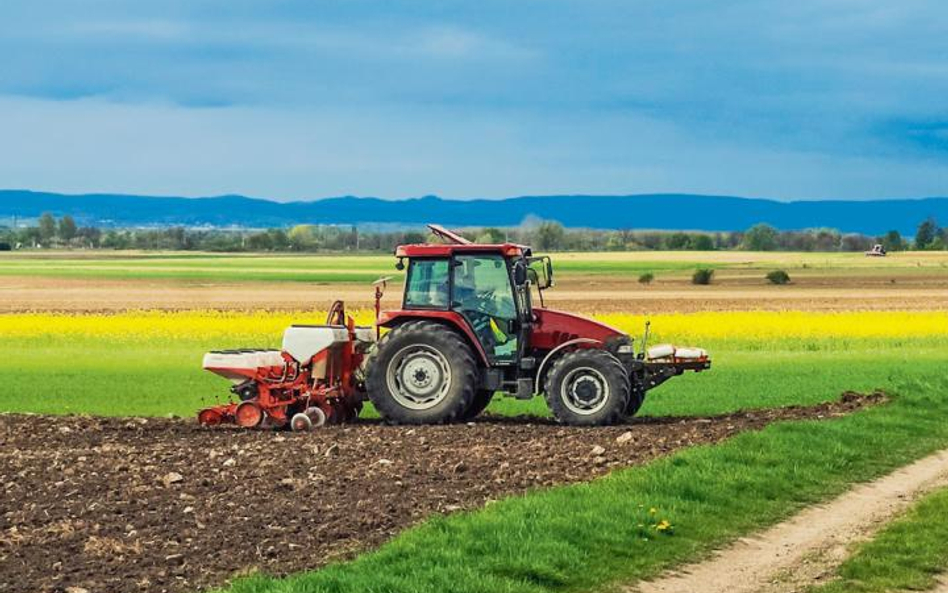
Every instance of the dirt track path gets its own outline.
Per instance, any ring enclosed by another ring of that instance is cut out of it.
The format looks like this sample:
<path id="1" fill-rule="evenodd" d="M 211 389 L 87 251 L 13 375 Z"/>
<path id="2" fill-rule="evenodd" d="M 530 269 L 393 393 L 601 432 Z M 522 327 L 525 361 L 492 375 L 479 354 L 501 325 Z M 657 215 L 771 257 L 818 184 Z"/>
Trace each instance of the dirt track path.
<path id="1" fill-rule="evenodd" d="M 936 488 L 948 485 L 948 450 L 944 450 L 896 471 L 876 481 L 862 485 L 825 504 L 809 508 L 790 519 L 754 537 L 742 539 L 703 562 L 687 566 L 653 581 L 639 584 L 628 589 L 637 593 L 781 593 L 805 590 L 809 586 L 827 578 L 846 557 L 853 542 L 866 540 L 920 496 Z M 938 590 L 948 593 L 948 585 L 943 584 Z"/>

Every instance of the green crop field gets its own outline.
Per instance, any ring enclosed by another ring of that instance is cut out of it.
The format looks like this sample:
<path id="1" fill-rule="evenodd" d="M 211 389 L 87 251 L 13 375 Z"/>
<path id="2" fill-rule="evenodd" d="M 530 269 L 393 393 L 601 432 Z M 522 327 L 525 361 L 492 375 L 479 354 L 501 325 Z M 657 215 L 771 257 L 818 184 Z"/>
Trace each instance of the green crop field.
<path id="1" fill-rule="evenodd" d="M 4 377 L 5 388 L 0 394 L 0 409 L 7 411 L 64 414 L 190 416 L 205 403 L 212 403 L 215 396 L 228 397 L 228 382 L 200 369 L 202 355 L 207 350 L 247 346 L 276 346 L 278 336 L 248 344 L 244 340 L 146 339 L 76 336 L 61 340 L 47 336 L 6 338 L 0 345 L 0 376 Z M 649 415 L 701 415 L 722 413 L 739 409 L 815 403 L 836 398 L 843 390 L 873 390 L 939 367 L 948 362 L 948 338 L 892 339 L 872 340 L 847 339 L 842 350 L 837 342 L 825 340 L 721 340 L 702 343 L 714 354 L 714 368 L 708 372 L 681 376 L 651 392 L 641 413 Z M 526 402 L 497 397 L 488 410 L 494 413 L 547 415 L 542 397 Z"/>
<path id="2" fill-rule="evenodd" d="M 398 275 L 394 268 L 394 258 L 388 255 L 222 254 L 97 252 L 25 252 L 0 255 L 0 276 L 167 280 L 217 282 L 274 281 L 332 283 L 343 282 L 367 282 L 384 275 Z M 664 252 L 615 252 L 611 253 L 554 253 L 556 272 L 566 275 L 614 275 L 643 273 L 682 275 L 700 267 L 732 270 L 736 272 L 756 272 L 780 267 L 802 274 L 893 274 L 944 273 L 948 268 L 948 256 L 938 252 L 901 253 L 885 258 L 867 258 L 858 253 Z"/>

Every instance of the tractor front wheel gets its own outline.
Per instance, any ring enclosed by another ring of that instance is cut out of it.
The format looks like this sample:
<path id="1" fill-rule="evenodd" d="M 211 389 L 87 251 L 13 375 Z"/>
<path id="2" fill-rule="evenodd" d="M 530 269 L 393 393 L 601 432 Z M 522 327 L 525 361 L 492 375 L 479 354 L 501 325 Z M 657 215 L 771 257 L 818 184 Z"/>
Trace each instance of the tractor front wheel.
<path id="1" fill-rule="evenodd" d="M 645 391 L 640 384 L 633 382 L 630 392 L 628 403 L 624 412 L 624 416 L 628 419 L 634 417 L 638 412 L 644 403 L 645 397 Z"/>
<path id="2" fill-rule="evenodd" d="M 462 337 L 452 329 L 442 324 L 426 321 L 410 321 L 393 329 L 382 337 L 368 364 L 366 383 L 369 398 L 383 419 L 390 423 L 407 424 L 445 423 L 460 420 L 471 407 L 477 391 L 477 366 L 472 352 Z"/>
<path id="3" fill-rule="evenodd" d="M 552 364 L 545 386 L 545 395 L 548 405 L 557 421 L 568 425 L 589 426 L 614 424 L 622 419 L 627 409 L 631 390 L 629 375 L 618 359 L 607 351 L 595 349 L 581 349 L 565 353 Z"/>

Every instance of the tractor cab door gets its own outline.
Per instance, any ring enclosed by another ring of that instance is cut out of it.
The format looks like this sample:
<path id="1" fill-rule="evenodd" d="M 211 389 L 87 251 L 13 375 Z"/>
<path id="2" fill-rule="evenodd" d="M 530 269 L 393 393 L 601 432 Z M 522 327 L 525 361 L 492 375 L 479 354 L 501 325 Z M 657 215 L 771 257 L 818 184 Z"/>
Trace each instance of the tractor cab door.
<path id="1" fill-rule="evenodd" d="M 516 364 L 521 348 L 521 327 L 512 282 L 511 272 L 506 258 L 499 254 L 456 254 L 453 261 L 452 294 L 452 308 L 466 318 L 491 361 L 497 365 Z"/>

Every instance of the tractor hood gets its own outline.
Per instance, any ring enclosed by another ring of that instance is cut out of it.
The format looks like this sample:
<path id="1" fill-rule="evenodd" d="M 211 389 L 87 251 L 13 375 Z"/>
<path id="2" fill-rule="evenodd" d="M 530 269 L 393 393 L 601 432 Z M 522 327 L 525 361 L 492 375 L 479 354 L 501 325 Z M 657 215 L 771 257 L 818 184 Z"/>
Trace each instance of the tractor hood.
<path id="1" fill-rule="evenodd" d="M 586 338 L 604 342 L 612 338 L 625 335 L 622 331 L 591 319 L 565 312 L 542 308 L 533 308 L 536 321 L 531 334 L 531 343 L 534 348 L 541 349 L 551 349 L 568 341 L 580 338 Z"/>

